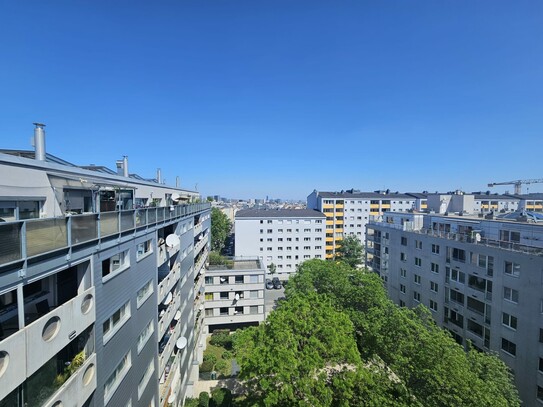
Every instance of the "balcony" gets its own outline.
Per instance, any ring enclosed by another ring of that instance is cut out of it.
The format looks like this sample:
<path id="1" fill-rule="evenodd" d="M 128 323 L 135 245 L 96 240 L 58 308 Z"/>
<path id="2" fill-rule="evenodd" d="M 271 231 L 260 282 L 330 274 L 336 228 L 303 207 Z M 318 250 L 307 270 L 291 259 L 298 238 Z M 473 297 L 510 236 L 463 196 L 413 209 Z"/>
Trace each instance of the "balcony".
<path id="1" fill-rule="evenodd" d="M 155 225 L 162 222 L 167 223 L 211 208 L 209 203 L 196 204 L 154 208 L 76 215 L 56 218 L 38 219 L 10 222 L 0 224 L 0 239 L 3 243 L 0 249 L 0 266 L 22 260 L 26 257 L 33 257 L 64 249 L 68 249 L 81 244 L 112 237 L 137 229 Z"/>
<path id="2" fill-rule="evenodd" d="M 164 406 L 168 398 L 172 391 L 172 385 L 174 382 L 174 376 L 180 377 L 176 374 L 179 368 L 180 360 L 180 352 L 177 352 L 175 355 L 171 356 L 166 365 L 165 371 L 162 375 L 160 380 L 159 387 L 160 401 L 159 406 Z"/>
<path id="3" fill-rule="evenodd" d="M 180 277 L 181 270 L 179 262 L 175 264 L 170 272 L 164 276 L 166 272 L 159 269 L 158 276 L 159 281 L 158 288 L 158 303 L 162 303 L 175 284 L 177 283 Z"/>
<path id="4" fill-rule="evenodd" d="M 203 250 L 200 255 L 196 261 L 195 267 L 194 269 L 194 273 L 199 273 L 201 269 L 207 260 L 208 255 L 208 251 L 207 248 Z"/>
<path id="5" fill-rule="evenodd" d="M 206 246 L 208 242 L 208 238 L 207 233 L 202 239 L 195 243 L 194 248 L 194 254 L 195 256 Z"/>
<path id="6" fill-rule="evenodd" d="M 179 295 L 175 293 L 176 294 L 172 294 L 173 297 L 170 303 L 166 307 L 162 303 L 159 307 L 159 311 L 158 334 L 160 338 L 165 334 L 178 310 L 181 303 L 181 299 Z"/>
<path id="7" fill-rule="evenodd" d="M 162 340 L 159 344 L 159 371 L 161 376 L 166 367 L 167 363 L 171 356 L 177 341 L 180 335 L 181 329 L 182 324 L 176 323 L 175 327 L 165 334 Z"/>

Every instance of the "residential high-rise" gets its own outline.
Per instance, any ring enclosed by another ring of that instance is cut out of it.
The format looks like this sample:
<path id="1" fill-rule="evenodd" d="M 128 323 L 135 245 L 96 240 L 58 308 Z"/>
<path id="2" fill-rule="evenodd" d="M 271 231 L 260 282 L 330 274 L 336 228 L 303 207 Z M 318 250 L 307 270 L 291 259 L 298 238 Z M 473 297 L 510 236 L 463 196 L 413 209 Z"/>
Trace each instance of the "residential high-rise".
<path id="1" fill-rule="evenodd" d="M 480 214 L 473 215 L 460 211 L 448 214 L 387 213 L 370 220 L 367 226 L 366 245 L 369 267 L 380 274 L 386 285 L 389 297 L 400 306 L 413 307 L 421 303 L 429 308 L 437 324 L 449 330 L 459 343 L 466 345 L 468 341 L 477 349 L 497 352 L 499 356 L 515 373 L 515 381 L 525 406 L 535 406 L 543 403 L 543 297 L 541 287 L 543 279 L 543 218 L 542 214 L 521 212 L 505 213 L 498 217 Z M 429 198 L 430 209 L 439 210 L 433 207 Z M 439 205 L 447 204 L 443 199 Z"/>
<path id="2" fill-rule="evenodd" d="M 46 153 L 44 143 L 36 152 L 3 150 L 0 154 L 0 299 L 0 406 L 148 406 L 181 405 L 186 394 L 191 395 L 192 383 L 197 376 L 203 314 L 195 312 L 195 300 L 203 290 L 203 276 L 209 248 L 210 204 L 194 203 L 198 193 L 166 186 L 128 173 L 128 158 L 118 161 L 119 173 L 97 166 L 82 168 Z M 43 133 L 43 125 L 35 131 Z"/>
<path id="3" fill-rule="evenodd" d="M 306 260 L 316 258 L 324 258 L 325 215 L 317 211 L 306 209 L 282 209 L 278 210 L 241 210 L 236 213 L 235 220 L 235 251 L 236 257 L 257 256 L 261 258 L 263 263 L 267 268 L 273 263 L 276 268 L 276 275 L 282 279 L 288 279 L 289 275 L 295 272 L 298 264 Z"/>
<path id="4" fill-rule="evenodd" d="M 388 211 L 406 211 L 414 209 L 425 209 L 425 204 L 424 194 L 410 195 L 387 191 L 363 192 L 352 190 L 337 192 L 329 192 L 313 191 L 307 198 L 307 207 L 322 212 L 326 217 L 326 258 L 330 259 L 334 257 L 343 237 L 347 235 L 353 235 L 359 238 L 362 243 L 364 242 L 365 227 L 371 215 L 378 215 Z"/>

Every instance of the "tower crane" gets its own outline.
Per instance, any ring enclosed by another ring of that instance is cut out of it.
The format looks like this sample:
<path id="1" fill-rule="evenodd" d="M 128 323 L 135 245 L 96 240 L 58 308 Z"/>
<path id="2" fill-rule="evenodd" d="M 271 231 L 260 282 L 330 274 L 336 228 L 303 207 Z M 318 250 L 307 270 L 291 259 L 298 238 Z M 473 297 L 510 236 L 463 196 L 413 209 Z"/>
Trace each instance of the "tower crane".
<path id="1" fill-rule="evenodd" d="M 488 187 L 493 187 L 499 185 L 514 185 L 514 190 L 516 195 L 522 194 L 522 184 L 524 184 L 543 183 L 543 179 L 528 179 L 526 180 L 517 180 L 505 182 L 500 182 L 490 183 L 489 182 Z"/>

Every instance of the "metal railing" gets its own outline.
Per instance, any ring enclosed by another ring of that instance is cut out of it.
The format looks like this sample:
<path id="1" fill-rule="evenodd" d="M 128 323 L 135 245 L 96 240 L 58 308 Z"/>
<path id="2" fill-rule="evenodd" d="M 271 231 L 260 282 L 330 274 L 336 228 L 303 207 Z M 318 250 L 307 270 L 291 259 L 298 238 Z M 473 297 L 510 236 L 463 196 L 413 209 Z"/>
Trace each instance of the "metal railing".
<path id="1" fill-rule="evenodd" d="M 0 223 L 0 266 L 57 250 L 70 248 L 73 246 L 133 231 L 160 223 L 165 223 L 200 212 L 210 209 L 211 205 L 207 203 L 148 208 L 110 212 L 85 214 L 54 218 L 34 219 L 19 221 Z"/>

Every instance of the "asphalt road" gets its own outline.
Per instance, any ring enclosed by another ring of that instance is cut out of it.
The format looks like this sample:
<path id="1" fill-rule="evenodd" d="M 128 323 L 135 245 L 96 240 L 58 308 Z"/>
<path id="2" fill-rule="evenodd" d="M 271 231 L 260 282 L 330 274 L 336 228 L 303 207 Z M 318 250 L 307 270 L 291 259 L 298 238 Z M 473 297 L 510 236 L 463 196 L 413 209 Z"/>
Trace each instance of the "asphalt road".
<path id="1" fill-rule="evenodd" d="M 275 309 L 276 303 L 278 299 L 284 297 L 284 288 L 280 288 L 282 289 L 266 289 L 265 292 L 265 316 L 267 317 L 270 312 L 274 309 Z"/>

